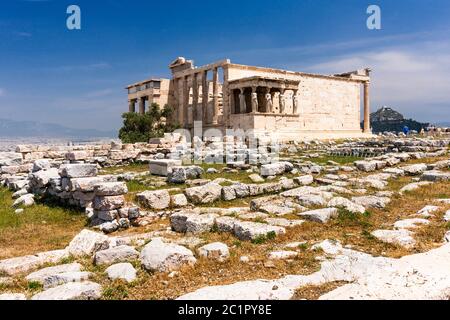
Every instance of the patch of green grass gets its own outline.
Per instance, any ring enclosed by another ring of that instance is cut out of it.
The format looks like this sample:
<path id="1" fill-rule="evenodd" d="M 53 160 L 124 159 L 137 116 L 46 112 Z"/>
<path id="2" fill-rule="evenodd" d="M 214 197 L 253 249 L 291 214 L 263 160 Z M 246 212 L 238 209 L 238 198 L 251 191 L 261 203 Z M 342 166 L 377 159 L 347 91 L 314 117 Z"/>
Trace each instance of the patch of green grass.
<path id="1" fill-rule="evenodd" d="M 141 192 L 149 189 L 149 187 L 142 183 L 135 180 L 131 180 L 126 183 L 129 192 Z"/>
<path id="2" fill-rule="evenodd" d="M 41 223 L 49 224 L 56 223 L 62 223 L 67 224 L 75 221 L 79 222 L 84 219 L 81 212 L 74 208 L 60 206 L 52 201 L 44 202 L 37 201 L 37 204 L 30 207 L 24 208 L 24 212 L 20 214 L 15 214 L 15 208 L 11 208 L 12 202 L 12 192 L 4 188 L 0 188 L 0 230 L 8 228 L 18 228 L 24 224 Z"/>
<path id="3" fill-rule="evenodd" d="M 253 238 L 251 242 L 254 244 L 262 244 L 268 241 L 268 240 L 272 240 L 276 238 L 276 233 L 273 231 L 271 231 L 264 235 L 265 234 L 258 235 L 254 240 Z"/>
<path id="4" fill-rule="evenodd" d="M 368 222 L 368 218 L 369 220 L 371 214 L 367 211 L 362 214 L 354 213 L 344 209 L 339 209 L 338 212 L 337 224 L 342 227 L 345 227 L 358 225 L 364 227 L 362 228 L 366 228 L 370 227 L 370 223 Z"/>
<path id="5" fill-rule="evenodd" d="M 122 166 L 106 167 L 101 169 L 99 173 L 100 175 L 115 174 L 121 173 L 124 172 L 144 172 L 149 171 L 149 165 L 145 163 L 133 163 L 128 165 Z"/>
<path id="6" fill-rule="evenodd" d="M 43 288 L 42 284 L 36 281 L 30 281 L 32 282 L 28 282 L 27 286 L 29 290 L 33 291 L 40 290 Z"/>
<path id="7" fill-rule="evenodd" d="M 23 213 L 15 214 L 15 208 L 11 208 L 13 200 L 11 191 L 0 187 L 0 249 L 0 259 L 9 257 L 34 253 L 47 250 L 59 249 L 67 245 L 74 236 L 86 226 L 87 222 L 84 214 L 80 211 L 74 208 L 62 206 L 51 200 L 46 201 L 36 200 L 36 204 L 32 206 L 24 208 Z"/>
<path id="8" fill-rule="evenodd" d="M 102 295 L 103 299 L 108 300 L 122 300 L 128 297 L 128 295 L 129 295 L 127 286 L 123 281 L 117 280 L 116 280 L 109 286 L 104 289 Z"/>

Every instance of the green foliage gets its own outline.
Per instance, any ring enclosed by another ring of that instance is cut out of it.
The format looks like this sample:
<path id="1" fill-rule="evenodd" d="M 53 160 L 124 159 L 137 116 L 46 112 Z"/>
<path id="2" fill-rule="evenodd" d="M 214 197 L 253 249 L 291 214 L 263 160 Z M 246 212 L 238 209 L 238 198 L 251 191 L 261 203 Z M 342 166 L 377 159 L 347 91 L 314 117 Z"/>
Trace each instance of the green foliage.
<path id="1" fill-rule="evenodd" d="M 145 114 L 133 113 L 128 112 L 122 115 L 123 121 L 123 126 L 119 131 L 119 137 L 123 143 L 148 142 L 150 138 L 161 137 L 165 132 L 169 132 L 174 130 L 179 126 L 167 124 L 167 121 L 163 121 L 163 118 L 170 119 L 174 110 L 166 104 L 162 110 L 157 103 L 153 103 Z"/>
<path id="2" fill-rule="evenodd" d="M 125 284 L 120 280 L 116 280 L 109 286 L 103 290 L 103 299 L 108 300 L 122 300 L 128 297 L 128 289 L 126 284 Z"/>
<path id="3" fill-rule="evenodd" d="M 42 284 L 36 281 L 32 281 L 28 283 L 28 289 L 33 291 L 35 290 L 39 290 L 43 288 Z"/>
<path id="4" fill-rule="evenodd" d="M 273 231 L 271 231 L 266 234 L 267 235 L 259 235 L 254 239 L 251 242 L 254 244 L 262 244 L 269 240 L 271 240 L 275 239 L 276 235 L 277 234 Z"/>

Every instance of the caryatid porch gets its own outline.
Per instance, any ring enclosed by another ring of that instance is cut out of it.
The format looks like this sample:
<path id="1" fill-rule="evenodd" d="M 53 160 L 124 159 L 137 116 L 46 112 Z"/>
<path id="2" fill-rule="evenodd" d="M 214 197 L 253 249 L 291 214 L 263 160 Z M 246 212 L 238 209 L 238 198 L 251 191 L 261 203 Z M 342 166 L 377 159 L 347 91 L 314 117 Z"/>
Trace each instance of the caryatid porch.
<path id="1" fill-rule="evenodd" d="M 234 80 L 229 82 L 230 96 L 230 104 L 231 114 L 264 114 L 269 115 L 273 114 L 282 115 L 298 115 L 299 105 L 298 93 L 299 85 L 299 81 L 284 79 L 255 76 L 253 77 L 245 78 Z"/>

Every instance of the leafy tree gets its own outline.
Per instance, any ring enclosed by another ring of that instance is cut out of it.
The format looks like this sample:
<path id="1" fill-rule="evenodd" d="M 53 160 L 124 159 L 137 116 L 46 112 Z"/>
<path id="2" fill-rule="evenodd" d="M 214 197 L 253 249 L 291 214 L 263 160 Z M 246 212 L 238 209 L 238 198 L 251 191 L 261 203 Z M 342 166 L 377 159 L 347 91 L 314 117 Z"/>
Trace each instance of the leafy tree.
<path id="1" fill-rule="evenodd" d="M 166 132 L 170 132 L 176 129 L 179 125 L 172 125 L 167 123 L 167 119 L 170 119 L 173 113 L 173 109 L 166 104 L 162 110 L 157 103 L 153 103 L 145 114 L 142 115 L 138 113 L 128 112 L 122 114 L 123 121 L 123 125 L 119 132 L 119 137 L 123 143 L 148 142 L 150 138 L 161 137 Z"/>

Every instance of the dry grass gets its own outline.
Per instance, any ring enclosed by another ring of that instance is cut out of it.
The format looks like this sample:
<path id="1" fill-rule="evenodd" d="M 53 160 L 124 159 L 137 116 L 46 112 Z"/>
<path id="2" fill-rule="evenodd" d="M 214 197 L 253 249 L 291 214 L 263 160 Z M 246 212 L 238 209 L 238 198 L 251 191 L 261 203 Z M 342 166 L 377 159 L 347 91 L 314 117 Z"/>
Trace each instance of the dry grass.
<path id="1" fill-rule="evenodd" d="M 332 291 L 337 288 L 347 284 L 347 282 L 341 281 L 336 281 L 334 282 L 330 282 L 320 285 L 310 285 L 299 288 L 295 293 L 292 300 L 317 300 L 321 296 L 327 293 Z"/>
<path id="2" fill-rule="evenodd" d="M 11 206 L 12 203 L 11 192 L 3 188 L 0 188 L 0 259 L 36 253 L 49 250 L 60 249 L 67 245 L 70 241 L 86 224 L 86 219 L 81 213 L 73 209 L 43 204 L 38 204 L 24 209 L 24 213 L 20 214 L 16 214 Z"/>

